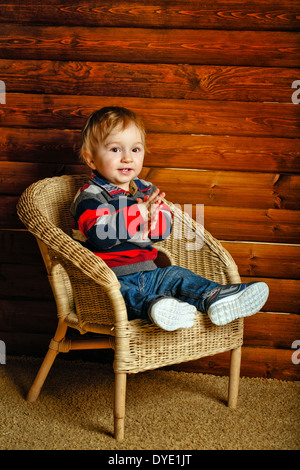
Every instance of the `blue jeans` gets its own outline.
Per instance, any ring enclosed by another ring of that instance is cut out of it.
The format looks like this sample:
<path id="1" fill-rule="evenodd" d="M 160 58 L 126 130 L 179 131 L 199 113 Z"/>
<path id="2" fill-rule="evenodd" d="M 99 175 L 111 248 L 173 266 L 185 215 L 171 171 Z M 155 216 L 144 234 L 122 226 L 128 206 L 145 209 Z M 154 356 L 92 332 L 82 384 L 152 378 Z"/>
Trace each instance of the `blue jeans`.
<path id="1" fill-rule="evenodd" d="M 199 311 L 204 312 L 204 300 L 202 296 L 204 293 L 220 285 L 216 283 L 203 278 L 187 269 L 177 266 L 170 266 L 163 268 L 158 268 L 152 271 L 139 272 L 118 277 L 121 285 L 121 292 L 124 298 L 128 313 L 129 320 L 140 318 L 149 320 L 148 313 L 152 304 L 161 298 L 172 297 L 195 306 Z"/>

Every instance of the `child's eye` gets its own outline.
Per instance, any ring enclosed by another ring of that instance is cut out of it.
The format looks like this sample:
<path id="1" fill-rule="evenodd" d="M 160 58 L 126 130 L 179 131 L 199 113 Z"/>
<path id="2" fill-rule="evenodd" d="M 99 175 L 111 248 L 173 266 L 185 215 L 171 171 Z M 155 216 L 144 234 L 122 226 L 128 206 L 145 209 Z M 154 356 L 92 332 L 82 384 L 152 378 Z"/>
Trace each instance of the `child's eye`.
<path id="1" fill-rule="evenodd" d="M 141 151 L 141 149 L 137 147 L 138 148 L 133 148 L 132 151 L 136 153 Z"/>
<path id="2" fill-rule="evenodd" d="M 113 152 L 115 152 L 115 153 L 120 151 L 120 149 L 116 147 L 114 147 L 110 150 Z"/>

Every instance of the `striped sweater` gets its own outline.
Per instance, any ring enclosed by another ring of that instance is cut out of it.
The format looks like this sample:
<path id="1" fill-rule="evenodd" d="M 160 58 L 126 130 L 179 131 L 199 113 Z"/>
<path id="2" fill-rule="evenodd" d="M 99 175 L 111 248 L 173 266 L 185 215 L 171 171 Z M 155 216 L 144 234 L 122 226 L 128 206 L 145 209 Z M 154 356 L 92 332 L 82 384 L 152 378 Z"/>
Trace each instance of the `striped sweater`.
<path id="1" fill-rule="evenodd" d="M 157 251 L 153 244 L 168 237 L 172 229 L 172 214 L 166 203 L 161 205 L 157 224 L 154 230 L 150 232 L 144 241 L 142 237 L 141 224 L 144 222 L 135 200 L 152 194 L 156 187 L 150 183 L 135 177 L 130 184 L 130 193 L 110 183 L 95 171 L 89 180 L 77 193 L 71 206 L 71 213 L 74 219 L 73 228 L 73 238 L 103 259 L 106 263 L 118 276 L 141 271 L 152 270 L 156 268 L 155 260 L 157 256 Z"/>

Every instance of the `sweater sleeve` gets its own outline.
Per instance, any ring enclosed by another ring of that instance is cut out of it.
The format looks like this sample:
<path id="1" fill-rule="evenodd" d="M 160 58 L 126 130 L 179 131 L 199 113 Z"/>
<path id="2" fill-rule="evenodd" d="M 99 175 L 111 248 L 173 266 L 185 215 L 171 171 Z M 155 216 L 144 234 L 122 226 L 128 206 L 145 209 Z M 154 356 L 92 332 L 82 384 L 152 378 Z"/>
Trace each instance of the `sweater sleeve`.
<path id="1" fill-rule="evenodd" d="M 77 228 L 90 243 L 96 248 L 102 250 L 108 249 L 126 241 L 139 242 L 139 228 L 144 221 L 135 201 L 125 196 L 121 196 L 109 202 L 100 203 L 97 198 L 84 199 L 77 204 L 75 218 L 77 222 Z"/>

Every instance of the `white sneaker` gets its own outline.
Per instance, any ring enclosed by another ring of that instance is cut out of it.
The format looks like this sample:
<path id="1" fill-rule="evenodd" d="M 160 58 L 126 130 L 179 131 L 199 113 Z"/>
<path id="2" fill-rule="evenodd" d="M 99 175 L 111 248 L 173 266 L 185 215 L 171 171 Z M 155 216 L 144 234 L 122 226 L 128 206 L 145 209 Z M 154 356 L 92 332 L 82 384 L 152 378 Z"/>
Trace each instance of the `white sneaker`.
<path id="1" fill-rule="evenodd" d="M 195 314 L 197 310 L 196 307 L 184 302 L 178 300 L 174 298 L 163 298 L 152 305 L 149 315 L 150 320 L 155 324 L 161 328 L 167 331 L 174 331 L 181 328 L 190 328 L 194 325 Z"/>
<path id="2" fill-rule="evenodd" d="M 205 294 L 205 305 L 206 311 L 212 322 L 213 323 L 220 326 L 229 323 L 238 318 L 250 316 L 258 312 L 266 302 L 269 294 L 269 290 L 267 284 L 263 282 L 258 282 L 256 281 L 245 284 L 230 284 L 216 288 Z"/>

